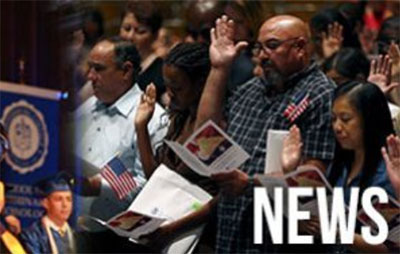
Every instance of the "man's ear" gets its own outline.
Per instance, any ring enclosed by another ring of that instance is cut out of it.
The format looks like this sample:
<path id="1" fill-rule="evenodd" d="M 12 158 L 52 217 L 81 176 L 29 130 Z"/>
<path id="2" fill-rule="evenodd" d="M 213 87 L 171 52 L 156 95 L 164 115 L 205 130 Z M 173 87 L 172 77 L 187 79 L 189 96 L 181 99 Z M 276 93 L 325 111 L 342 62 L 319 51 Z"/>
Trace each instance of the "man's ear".
<path id="1" fill-rule="evenodd" d="M 48 201 L 49 203 L 48 198 L 43 198 L 45 199 L 42 199 L 40 203 L 41 203 L 41 205 L 46 209 L 44 210 L 48 210 L 49 206 Z"/>
<path id="2" fill-rule="evenodd" d="M 298 39 L 296 43 L 296 47 L 304 49 L 307 44 L 307 42 L 305 38 L 301 37 L 299 38 Z"/>
<path id="3" fill-rule="evenodd" d="M 127 61 L 125 61 L 122 67 L 124 76 L 124 78 L 128 78 L 132 77 L 133 71 L 133 66 L 131 62 Z"/>
<path id="4" fill-rule="evenodd" d="M 294 46 L 298 52 L 302 55 L 304 55 L 306 51 L 307 44 L 307 40 L 305 38 L 301 37 L 297 39 L 295 44 L 294 45 Z"/>

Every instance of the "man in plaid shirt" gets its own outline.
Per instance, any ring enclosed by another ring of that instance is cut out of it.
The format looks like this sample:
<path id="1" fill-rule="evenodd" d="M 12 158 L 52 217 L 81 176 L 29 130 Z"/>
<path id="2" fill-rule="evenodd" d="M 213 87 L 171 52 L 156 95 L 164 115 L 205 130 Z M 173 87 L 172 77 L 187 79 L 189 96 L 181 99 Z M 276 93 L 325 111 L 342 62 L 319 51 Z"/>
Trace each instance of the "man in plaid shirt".
<path id="1" fill-rule="evenodd" d="M 263 76 L 254 78 L 239 87 L 235 93 L 228 99 L 228 103 L 224 105 L 224 96 L 226 83 L 232 61 L 240 50 L 247 46 L 246 42 L 234 43 L 234 23 L 225 16 L 216 21 L 216 27 L 211 30 L 212 43 L 210 47 L 210 55 L 212 66 L 200 103 L 196 125 L 198 126 L 209 118 L 220 124 L 223 119 L 227 121 L 227 133 L 244 149 L 252 156 L 241 168 L 228 173 L 214 174 L 213 179 L 220 183 L 223 194 L 219 202 L 217 211 L 218 225 L 216 253 L 256 253 L 271 250 L 272 246 L 260 246 L 253 244 L 253 215 L 252 210 L 253 202 L 253 175 L 263 173 L 265 160 L 267 131 L 271 129 L 288 129 L 295 124 L 300 128 L 303 141 L 304 164 L 311 164 L 324 171 L 329 161 L 333 158 L 335 142 L 331 126 L 331 98 L 334 85 L 317 67 L 311 59 L 311 48 L 308 27 L 303 21 L 294 16 L 276 16 L 268 20 L 261 26 L 257 41 L 252 51 L 258 59 L 263 70 Z"/>

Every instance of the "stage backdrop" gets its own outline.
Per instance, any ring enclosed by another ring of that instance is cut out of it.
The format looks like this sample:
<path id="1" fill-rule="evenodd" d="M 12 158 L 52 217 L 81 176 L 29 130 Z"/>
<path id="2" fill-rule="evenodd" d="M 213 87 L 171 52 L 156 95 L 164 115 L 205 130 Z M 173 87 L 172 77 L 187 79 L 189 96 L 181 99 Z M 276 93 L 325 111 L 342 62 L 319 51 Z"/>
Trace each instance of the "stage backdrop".
<path id="1" fill-rule="evenodd" d="M 61 92 L 57 91 L 10 83 L 0 81 L 0 111 L 1 121 L 8 133 L 10 144 L 10 151 L 1 165 L 0 177 L 6 186 L 6 203 L 5 214 L 15 214 L 21 221 L 23 227 L 25 227 L 37 219 L 43 214 L 37 190 L 34 184 L 43 179 L 53 175 L 59 170 L 59 149 L 60 101 L 64 95 Z"/>

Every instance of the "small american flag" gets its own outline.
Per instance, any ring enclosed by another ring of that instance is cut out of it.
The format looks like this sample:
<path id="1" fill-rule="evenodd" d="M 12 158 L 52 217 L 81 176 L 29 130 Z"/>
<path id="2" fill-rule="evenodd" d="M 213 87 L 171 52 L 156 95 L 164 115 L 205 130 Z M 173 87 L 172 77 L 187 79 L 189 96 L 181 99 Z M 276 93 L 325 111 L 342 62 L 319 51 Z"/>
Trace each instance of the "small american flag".
<path id="1" fill-rule="evenodd" d="M 101 173 L 102 177 L 108 182 L 115 193 L 120 200 L 124 199 L 131 191 L 137 187 L 137 185 L 133 177 L 132 173 L 128 171 L 124 165 L 118 157 L 116 156 L 111 160 L 103 167 L 103 171 Z"/>
<path id="2" fill-rule="evenodd" d="M 285 110 L 283 114 L 291 123 L 293 122 L 305 111 L 309 104 L 309 96 L 308 94 L 303 92 L 296 96 L 295 100 L 291 102 Z"/>

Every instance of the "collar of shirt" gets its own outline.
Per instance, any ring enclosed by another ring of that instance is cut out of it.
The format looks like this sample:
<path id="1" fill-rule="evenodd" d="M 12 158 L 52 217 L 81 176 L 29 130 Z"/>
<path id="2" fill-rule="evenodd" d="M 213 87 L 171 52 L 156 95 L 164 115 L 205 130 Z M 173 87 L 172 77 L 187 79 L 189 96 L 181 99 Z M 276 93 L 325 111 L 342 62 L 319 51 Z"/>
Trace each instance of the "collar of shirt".
<path id="1" fill-rule="evenodd" d="M 93 111 L 101 111 L 106 109 L 107 113 L 111 114 L 115 112 L 120 114 L 126 118 L 127 118 L 130 112 L 137 106 L 137 103 L 140 99 L 135 97 L 139 97 L 142 93 L 139 88 L 137 84 L 136 84 L 125 93 L 113 104 L 107 107 L 107 106 L 96 98 L 94 107 Z"/>
<path id="2" fill-rule="evenodd" d="M 342 173 L 338 180 L 337 185 L 338 186 L 346 188 L 349 187 L 353 187 L 358 186 L 361 179 L 362 171 L 360 172 L 348 183 L 348 176 L 350 172 L 350 170 L 348 166 L 344 166 Z"/>
<path id="3" fill-rule="evenodd" d="M 61 232 L 59 231 L 66 233 L 68 229 L 68 224 L 66 221 L 61 227 L 57 225 L 47 216 L 45 216 L 44 219 L 45 223 L 47 223 L 51 229 L 53 229 L 58 232 Z"/>
<path id="4" fill-rule="evenodd" d="M 363 175 L 363 171 L 359 172 L 356 177 L 354 177 L 347 185 L 347 179 L 350 172 L 350 168 L 347 166 L 345 166 L 341 175 L 337 182 L 337 186 L 346 187 L 359 187 L 361 179 Z M 381 159 L 378 164 L 375 173 L 371 176 L 370 183 L 367 183 L 371 186 L 374 186 L 375 181 L 376 182 L 383 182 L 383 181 L 387 176 L 386 171 L 386 167 L 384 163 L 383 159 Z"/>

